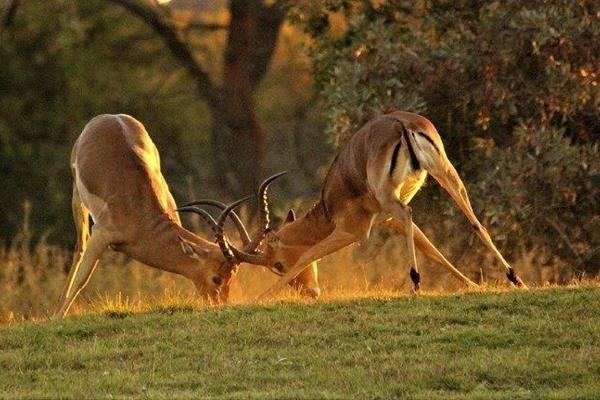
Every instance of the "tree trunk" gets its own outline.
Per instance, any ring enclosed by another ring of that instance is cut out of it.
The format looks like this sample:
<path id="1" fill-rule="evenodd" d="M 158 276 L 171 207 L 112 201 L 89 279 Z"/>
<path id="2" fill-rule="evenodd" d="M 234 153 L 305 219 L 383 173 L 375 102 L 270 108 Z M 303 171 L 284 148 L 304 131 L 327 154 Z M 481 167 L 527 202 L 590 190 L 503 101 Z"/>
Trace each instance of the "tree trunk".
<path id="1" fill-rule="evenodd" d="M 212 135 L 212 144 L 215 151 L 213 169 L 217 180 L 226 193 L 235 197 L 253 194 L 257 189 L 259 178 L 263 176 L 267 140 L 256 115 L 256 107 L 254 97 L 256 88 L 263 77 L 271 60 L 285 12 L 280 1 L 268 8 L 261 1 L 251 0 L 231 0 L 230 5 L 231 16 L 225 53 L 223 71 L 223 80 L 218 108 L 212 107 L 213 126 Z"/>
<path id="2" fill-rule="evenodd" d="M 254 110 L 254 102 L 249 92 L 240 90 L 232 94 L 224 94 L 219 102 L 220 106 L 211 108 L 212 124 L 212 136 L 211 134 L 213 152 L 212 157 L 215 180 L 219 185 L 222 192 L 235 198 L 256 193 L 259 177 L 263 175 L 265 152 L 265 136 L 256 118 Z"/>
<path id="3" fill-rule="evenodd" d="M 171 53 L 195 80 L 199 95 L 205 99 L 210 108 L 213 125 L 211 135 L 213 166 L 213 175 L 222 192 L 232 197 L 254 194 L 257 189 L 258 180 L 264 175 L 264 163 L 266 152 L 266 138 L 257 117 L 254 97 L 256 88 L 264 76 L 274 52 L 280 28 L 286 13 L 283 0 L 276 0 L 270 6 L 259 0 L 229 0 L 230 19 L 223 71 L 223 82 L 220 87 L 216 86 L 195 58 L 190 47 L 181 37 L 177 31 L 158 9 L 138 0 L 107 0 L 122 6 L 141 19 L 160 35 Z"/>

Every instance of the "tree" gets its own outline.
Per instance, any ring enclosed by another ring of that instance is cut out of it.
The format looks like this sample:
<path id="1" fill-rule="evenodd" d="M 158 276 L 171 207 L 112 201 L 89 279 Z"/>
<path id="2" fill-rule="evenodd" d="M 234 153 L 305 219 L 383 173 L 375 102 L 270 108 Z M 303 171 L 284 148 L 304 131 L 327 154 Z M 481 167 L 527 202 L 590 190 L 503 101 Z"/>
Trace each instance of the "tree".
<path id="1" fill-rule="evenodd" d="M 71 147 L 87 121 L 101 113 L 129 113 L 144 121 L 161 151 L 164 169 L 173 188 L 179 187 L 179 195 L 186 190 L 182 188 L 193 166 L 205 166 L 194 158 L 210 159 L 201 152 L 190 154 L 189 143 L 198 143 L 189 136 L 200 136 L 195 132 L 189 132 L 189 126 L 203 127 L 205 117 L 196 112 L 199 105 L 195 91 L 186 91 L 191 82 L 185 75 L 179 79 L 164 79 L 163 73 L 172 76 L 175 64 L 167 57 L 155 57 L 165 47 L 154 34 L 134 44 L 133 38 L 139 38 L 142 23 L 132 23 L 130 16 L 103 1 L 74 2 L 70 0 L 49 0 L 42 2 L 20 1 L 9 26 L 5 25 L 0 38 L 0 172 L 0 239 L 9 240 L 19 230 L 23 220 L 23 204 L 30 204 L 32 229 L 36 240 L 43 237 L 54 243 L 72 244 L 73 236 L 70 202 L 72 180 L 69 168 L 69 156 Z"/>
<path id="2" fill-rule="evenodd" d="M 227 10 L 210 8 L 202 15 L 218 22 L 207 23 L 195 14 L 190 23 L 186 11 L 131 1 L 157 13 L 157 27 L 173 34 L 172 49 L 165 46 L 165 36 L 156 34 L 144 20 L 105 0 L 49 0 L 42 2 L 11 0 L 0 14 L 0 180 L 0 239 L 7 240 L 14 236 L 23 220 L 23 203 L 31 203 L 31 222 L 36 241 L 41 236 L 62 244 L 71 244 L 73 230 L 70 217 L 71 178 L 69 168 L 69 153 L 73 143 L 89 119 L 100 113 L 128 113 L 143 121 L 160 151 L 163 170 L 177 201 L 199 196 L 227 197 L 242 191 L 237 171 L 247 177 L 244 195 L 255 191 L 251 180 L 262 175 L 251 164 L 261 165 L 265 160 L 270 171 L 292 169 L 296 178 L 279 183 L 277 199 L 312 195 L 317 191 L 314 171 L 321 166 L 329 148 L 324 145 L 313 106 L 310 74 L 307 61 L 300 53 L 300 40 L 295 29 L 276 31 L 278 23 L 262 22 L 253 28 L 254 36 L 248 48 L 241 46 L 249 28 L 239 26 L 247 17 L 236 16 L 237 26 L 229 35 L 231 24 L 220 21 L 235 6 L 251 10 L 254 16 L 262 10 L 261 19 L 282 18 L 282 13 L 267 14 L 276 4 L 234 2 Z M 248 116 L 263 142 L 238 139 L 239 132 L 220 125 L 231 124 Z M 218 77 L 224 64 L 220 56 L 228 48 L 231 53 L 228 79 Z M 288 44 L 273 56 L 276 38 Z M 283 133 L 269 137 L 264 133 L 277 130 Z M 270 79 L 262 79 L 268 69 L 271 73 Z M 236 106 L 249 113 L 235 113 Z M 237 36 L 238 44 L 227 47 Z M 184 56 L 170 56 L 180 50 Z M 182 67 L 184 59 L 191 62 Z"/>
<path id="3" fill-rule="evenodd" d="M 132 14 L 144 21 L 157 34 L 161 37 L 171 54 L 194 79 L 199 94 L 208 104 L 212 119 L 211 140 L 214 178 L 225 193 L 235 196 L 243 194 L 253 193 L 263 172 L 266 147 L 266 137 L 256 114 L 254 95 L 257 87 L 264 76 L 274 52 L 279 30 L 286 14 L 283 2 L 279 0 L 270 5 L 254 0 L 232 0 L 229 5 L 230 21 L 226 28 L 228 32 L 226 45 L 224 51 L 224 61 L 221 85 L 216 84 L 209 76 L 195 56 L 191 48 L 172 22 L 168 7 L 153 6 L 137 0 L 108 0 L 125 8 Z"/>

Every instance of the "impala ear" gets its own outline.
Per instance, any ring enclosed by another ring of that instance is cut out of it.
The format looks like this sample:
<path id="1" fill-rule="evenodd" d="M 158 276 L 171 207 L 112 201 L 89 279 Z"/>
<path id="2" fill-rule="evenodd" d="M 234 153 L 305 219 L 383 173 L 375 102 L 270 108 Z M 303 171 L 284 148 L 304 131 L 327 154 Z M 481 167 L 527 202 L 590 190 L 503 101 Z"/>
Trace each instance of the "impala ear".
<path id="1" fill-rule="evenodd" d="M 183 253 L 187 256 L 193 258 L 197 259 L 201 259 L 207 255 L 206 252 L 196 246 L 196 245 L 180 236 L 178 236 Z"/>
<path id="2" fill-rule="evenodd" d="M 287 223 L 294 222 L 296 219 L 295 213 L 292 208 L 288 212 L 288 213 L 284 222 L 284 224 Z"/>
<path id="3" fill-rule="evenodd" d="M 265 241 L 268 246 L 272 247 L 276 245 L 279 241 L 279 238 L 273 230 L 268 230 L 265 235 Z"/>

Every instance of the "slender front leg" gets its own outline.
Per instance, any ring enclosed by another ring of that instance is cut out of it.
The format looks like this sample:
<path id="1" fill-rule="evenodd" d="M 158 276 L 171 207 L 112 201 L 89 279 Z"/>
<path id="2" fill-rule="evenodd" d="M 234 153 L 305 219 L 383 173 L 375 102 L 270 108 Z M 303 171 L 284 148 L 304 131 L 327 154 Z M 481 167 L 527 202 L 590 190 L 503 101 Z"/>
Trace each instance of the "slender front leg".
<path id="1" fill-rule="evenodd" d="M 428 239 L 425 235 L 413 221 L 413 232 L 415 245 L 428 259 L 442 266 L 455 277 L 468 286 L 474 288 L 479 286 L 463 274 L 450 263 Z M 386 225 L 392 228 L 398 233 L 402 235 L 407 235 L 403 224 L 399 219 L 390 218 L 383 222 Z"/>
<path id="2" fill-rule="evenodd" d="M 307 250 L 299 259 L 274 285 L 256 299 L 260 301 L 275 295 L 279 292 L 293 279 L 312 263 L 327 255 L 332 253 L 354 242 L 356 236 L 336 229 L 328 236 L 320 242 Z"/>

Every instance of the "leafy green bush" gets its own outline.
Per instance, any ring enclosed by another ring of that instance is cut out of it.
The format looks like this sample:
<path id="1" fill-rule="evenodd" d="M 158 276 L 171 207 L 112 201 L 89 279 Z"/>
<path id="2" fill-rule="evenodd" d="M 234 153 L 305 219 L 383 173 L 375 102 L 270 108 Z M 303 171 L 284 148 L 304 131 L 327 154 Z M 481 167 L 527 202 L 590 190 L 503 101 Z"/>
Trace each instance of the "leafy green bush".
<path id="1" fill-rule="evenodd" d="M 473 163 L 479 165 L 482 179 L 471 185 L 473 196 L 479 199 L 485 199 L 486 219 L 496 226 L 496 238 L 506 243 L 506 248 L 536 249 L 536 260 L 543 265 L 556 265 L 563 269 L 570 267 L 579 272 L 597 273 L 599 264 L 597 243 L 599 242 L 598 224 L 599 144 L 571 145 L 562 128 L 543 128 L 523 124 L 515 128 L 511 145 L 500 147 L 491 144 L 486 151 L 479 151 Z"/>
<path id="2" fill-rule="evenodd" d="M 375 115 L 396 109 L 420 112 L 433 121 L 442 136 L 449 156 L 467 182 L 475 208 L 507 254 L 540 250 L 539 262 L 568 266 L 571 274 L 579 270 L 598 273 L 598 142 L 600 126 L 600 93 L 598 86 L 600 43 L 600 16 L 593 1 L 553 1 L 508 2 L 434 1 L 415 4 L 398 0 L 376 2 L 328 0 L 307 2 L 294 13 L 294 20 L 312 36 L 311 55 L 325 118 L 331 135 L 344 139 Z M 470 232 L 454 227 L 453 237 L 464 240 Z M 423 216 L 437 228 L 436 216 Z M 439 196 L 430 190 L 427 196 Z"/>

